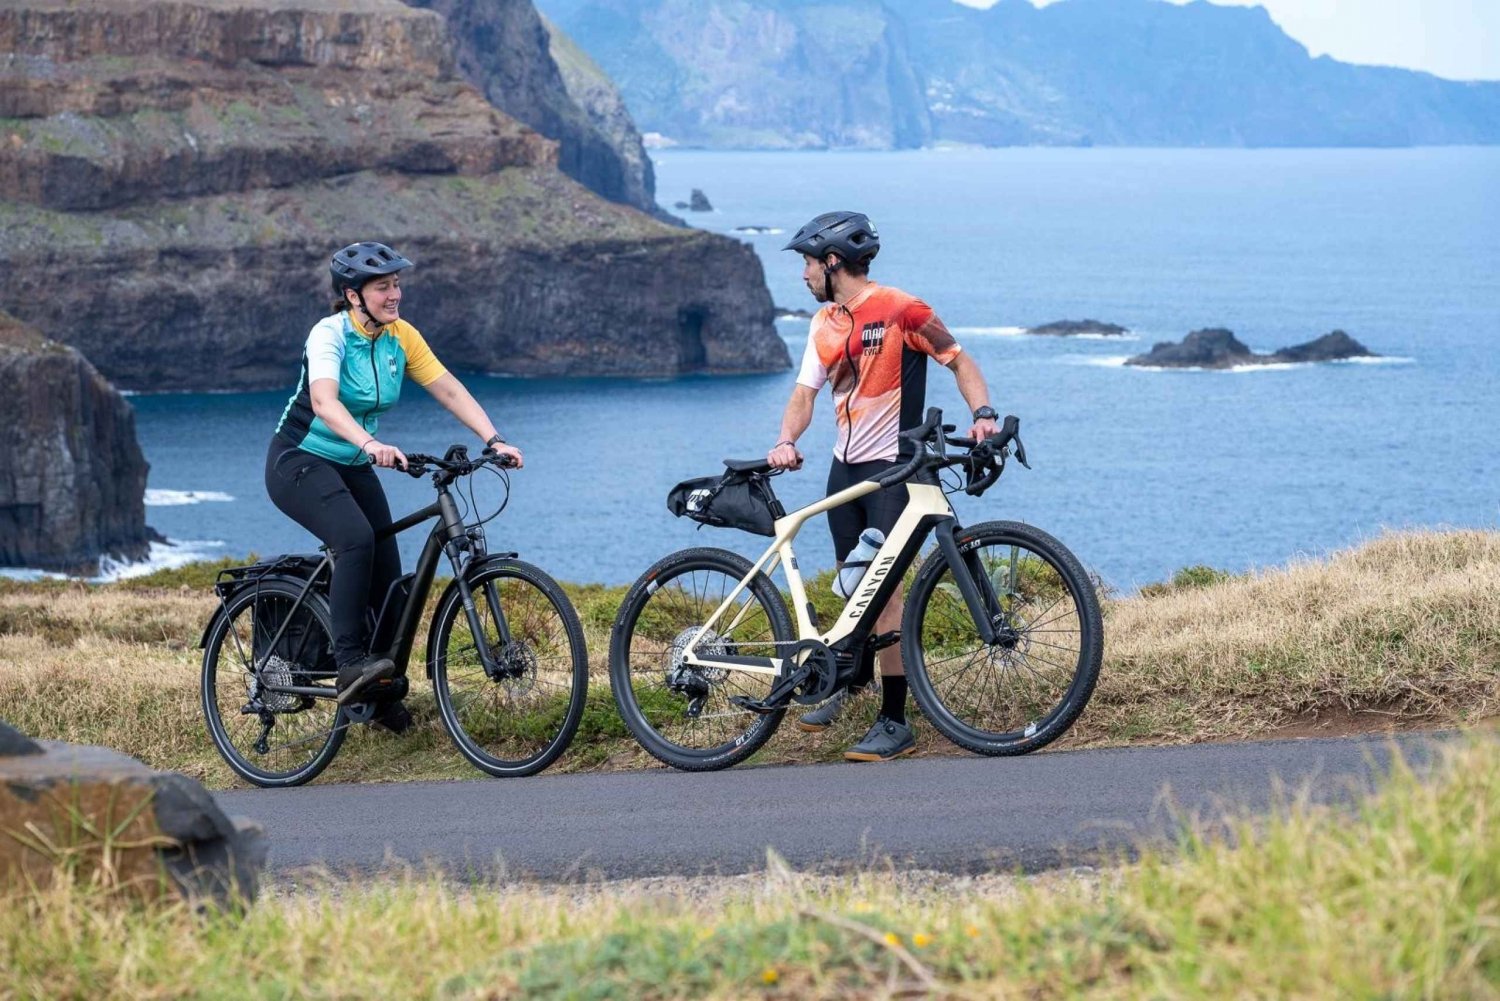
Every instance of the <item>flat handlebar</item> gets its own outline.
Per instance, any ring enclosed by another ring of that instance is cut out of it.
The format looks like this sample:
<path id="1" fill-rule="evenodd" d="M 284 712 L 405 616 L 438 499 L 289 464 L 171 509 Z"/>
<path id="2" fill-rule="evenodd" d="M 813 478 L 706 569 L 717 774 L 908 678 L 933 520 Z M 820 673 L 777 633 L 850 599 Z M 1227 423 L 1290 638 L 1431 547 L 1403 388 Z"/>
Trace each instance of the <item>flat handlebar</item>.
<path id="1" fill-rule="evenodd" d="M 443 458 L 421 453 L 408 453 L 405 472 L 417 479 L 432 472 L 441 475 L 449 482 L 458 477 L 470 474 L 487 465 L 493 465 L 503 468 L 512 468 L 516 465 L 512 456 L 487 450 L 475 461 L 468 457 L 466 446 L 455 445 L 450 447 Z"/>

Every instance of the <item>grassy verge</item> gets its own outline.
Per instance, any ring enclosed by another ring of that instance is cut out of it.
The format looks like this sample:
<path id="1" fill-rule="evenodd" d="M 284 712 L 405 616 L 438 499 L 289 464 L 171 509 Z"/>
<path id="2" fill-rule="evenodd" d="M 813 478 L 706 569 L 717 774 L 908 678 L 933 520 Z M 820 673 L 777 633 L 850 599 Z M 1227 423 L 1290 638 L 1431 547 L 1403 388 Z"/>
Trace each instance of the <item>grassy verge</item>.
<path id="1" fill-rule="evenodd" d="M 1101 681 L 1088 709 L 1059 747 L 1181 742 L 1297 734 L 1331 720 L 1341 729 L 1458 725 L 1500 713 L 1500 532 L 1392 534 L 1329 558 L 1238 578 L 1198 568 L 1136 597 L 1106 601 L 1106 653 Z M 157 766 L 187 772 L 217 787 L 233 781 L 207 740 L 197 701 L 198 637 L 216 603 L 205 587 L 212 574 L 202 567 L 110 586 L 0 582 L 0 713 L 31 736 L 113 746 Z M 420 726 L 400 740 L 358 727 L 322 781 L 478 777 L 453 749 L 436 719 L 430 688 L 419 682 L 410 701 Z M 624 588 L 570 587 L 586 629 L 591 663 L 591 695 L 583 726 L 558 770 L 635 767 L 655 764 L 630 739 L 612 706 L 607 687 L 608 630 Z M 866 702 L 827 733 L 810 737 L 787 725 L 753 760 L 772 763 L 832 760 L 867 727 L 875 706 Z M 958 753 L 929 727 L 919 727 L 921 753 Z"/>
<path id="2" fill-rule="evenodd" d="M 1179 851 L 1086 877 L 950 879 L 876 873 L 838 879 L 800 877 L 772 859 L 764 874 L 710 885 L 686 880 L 598 888 L 468 887 L 421 879 L 274 893 L 243 915 L 195 915 L 182 905 L 153 911 L 119 902 L 101 890 L 65 885 L 41 895 L 0 900 L 0 996 L 63 998 L 229 996 L 640 998 L 1052 997 L 1500 997 L 1500 741 L 1478 736 L 1445 752 L 1432 775 L 1419 779 L 1398 761 L 1379 795 L 1360 804 L 1357 816 L 1295 803 L 1270 820 L 1234 824 L 1227 841 L 1185 837 Z"/>

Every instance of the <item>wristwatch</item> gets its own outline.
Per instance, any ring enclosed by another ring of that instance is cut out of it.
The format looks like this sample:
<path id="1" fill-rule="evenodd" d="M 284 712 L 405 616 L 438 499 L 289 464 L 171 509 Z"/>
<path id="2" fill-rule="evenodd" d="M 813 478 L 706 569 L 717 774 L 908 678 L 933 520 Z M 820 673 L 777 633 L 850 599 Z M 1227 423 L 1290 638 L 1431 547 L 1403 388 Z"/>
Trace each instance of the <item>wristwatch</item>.
<path id="1" fill-rule="evenodd" d="M 975 421 L 986 419 L 994 421 L 998 418 L 998 413 L 992 407 L 985 405 L 973 411 L 973 418 Z"/>
<path id="2" fill-rule="evenodd" d="M 485 448 L 491 448 L 496 444 L 507 444 L 506 440 L 501 435 L 497 433 L 485 441 Z"/>

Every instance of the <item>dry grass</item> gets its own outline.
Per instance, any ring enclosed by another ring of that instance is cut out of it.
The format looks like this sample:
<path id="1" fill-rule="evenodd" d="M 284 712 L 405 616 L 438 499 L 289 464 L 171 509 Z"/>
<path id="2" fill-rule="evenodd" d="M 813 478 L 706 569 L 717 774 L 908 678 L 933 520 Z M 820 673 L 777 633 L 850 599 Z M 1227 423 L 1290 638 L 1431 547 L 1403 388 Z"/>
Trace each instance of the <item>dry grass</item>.
<path id="1" fill-rule="evenodd" d="M 1500 532 L 1393 534 L 1327 559 L 1196 587 L 1159 588 L 1157 594 L 1106 603 L 1106 663 L 1091 705 L 1060 746 L 1234 739 L 1304 732 L 1309 719 L 1336 720 L 1340 728 L 1445 726 L 1474 721 L 1500 713 Z M 234 782 L 208 741 L 198 705 L 199 635 L 217 602 L 202 588 L 0 582 L 0 716 L 34 737 L 110 745 L 158 766 L 183 771 L 219 788 Z M 321 782 L 479 777 L 456 753 L 436 721 L 430 688 L 416 678 L 411 702 L 420 726 L 399 740 L 358 727 Z M 630 740 L 607 694 L 608 627 L 623 588 L 570 588 L 586 629 L 591 661 L 591 699 L 579 736 L 555 769 L 637 768 L 655 763 Z M 810 737 L 787 725 L 756 757 L 755 762 L 831 761 L 862 732 L 874 710 L 870 699 L 828 733 Z M 959 753 L 925 725 L 919 728 L 921 753 Z"/>
<path id="2" fill-rule="evenodd" d="M 209 997 L 696 998 L 1220 998 L 1225 997 L 1500 998 L 1500 741 L 1478 737 L 1446 749 L 1433 774 L 1423 779 L 1397 761 L 1382 793 L 1350 812 L 1294 803 L 1271 820 L 1233 822 L 1228 842 L 1186 837 L 1171 857 L 1149 852 L 1140 862 L 1101 874 L 963 879 L 879 872 L 844 878 L 803 877 L 772 857 L 764 873 L 729 881 L 658 881 L 592 888 L 462 887 L 436 878 L 318 886 L 275 892 L 246 913 L 196 915 L 186 907 L 144 908 L 65 882 L 42 894 L 0 899 L 0 998 Z"/>

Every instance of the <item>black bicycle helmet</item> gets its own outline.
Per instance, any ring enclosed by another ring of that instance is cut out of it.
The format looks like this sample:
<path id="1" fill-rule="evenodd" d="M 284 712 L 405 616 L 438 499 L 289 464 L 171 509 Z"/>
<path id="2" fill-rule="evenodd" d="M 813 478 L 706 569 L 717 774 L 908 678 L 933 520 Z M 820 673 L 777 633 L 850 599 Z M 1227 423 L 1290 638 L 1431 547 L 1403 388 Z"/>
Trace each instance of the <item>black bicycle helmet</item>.
<path id="1" fill-rule="evenodd" d="M 357 290 L 372 279 L 404 270 L 413 266 L 412 262 L 382 243 L 365 241 L 347 246 L 334 254 L 330 263 L 330 271 L 336 291 L 349 288 Z"/>
<path id="2" fill-rule="evenodd" d="M 847 211 L 835 211 L 819 215 L 801 227 L 783 249 L 795 251 L 821 259 L 828 253 L 836 253 L 843 261 L 867 264 L 877 255 L 880 245 L 879 235 L 873 223 L 862 213 Z"/>

